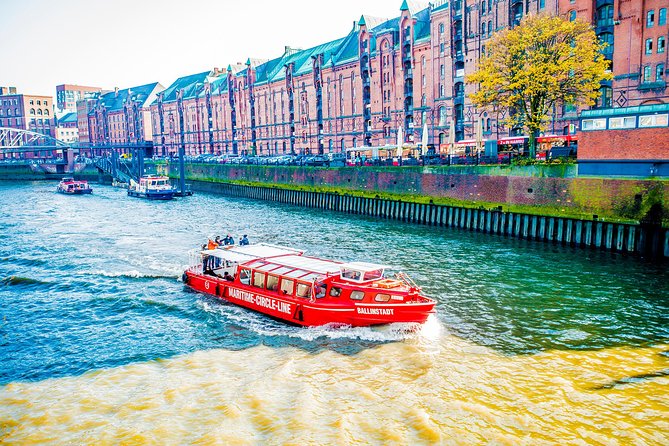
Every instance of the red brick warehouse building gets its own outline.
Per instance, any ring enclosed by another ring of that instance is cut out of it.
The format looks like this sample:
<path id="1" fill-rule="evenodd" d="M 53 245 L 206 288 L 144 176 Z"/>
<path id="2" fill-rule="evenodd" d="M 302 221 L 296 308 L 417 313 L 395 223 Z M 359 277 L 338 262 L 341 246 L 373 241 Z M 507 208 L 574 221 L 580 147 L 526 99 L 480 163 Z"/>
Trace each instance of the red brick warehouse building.
<path id="1" fill-rule="evenodd" d="M 394 145 L 400 127 L 408 143 L 419 141 L 422 128 L 427 124 L 430 144 L 444 144 L 452 127 L 455 141 L 474 138 L 475 121 L 482 122 L 484 138 L 495 139 L 520 134 L 521 130 L 505 127 L 500 123 L 504 112 L 497 115 L 475 108 L 467 97 L 476 86 L 465 83 L 465 75 L 474 71 L 494 32 L 517 25 L 527 13 L 560 14 L 570 19 L 580 18 L 591 22 L 601 39 L 611 43 L 607 50 L 615 77 L 611 84 L 603 84 L 599 106 L 625 106 L 635 102 L 667 100 L 663 68 L 643 50 L 636 65 L 630 53 L 648 39 L 653 39 L 653 48 L 665 50 L 661 37 L 660 0 L 656 0 L 654 29 L 639 23 L 653 1 L 597 0 L 458 0 L 439 2 L 422 7 L 403 1 L 399 17 L 388 20 L 363 15 L 345 37 L 304 50 L 287 47 L 280 57 L 266 61 L 248 59 L 245 64 L 178 78 L 151 106 L 155 154 L 174 153 L 183 139 L 187 153 L 252 153 L 265 154 L 342 152 L 349 147 Z M 565 105 L 554 110 L 549 133 L 566 133 L 570 125 L 579 126 L 575 108 Z M 652 85 L 645 81 L 648 63 L 654 74 Z M 622 25 L 627 19 L 633 32 L 627 35 Z M 655 82 L 658 72 L 662 81 Z"/>

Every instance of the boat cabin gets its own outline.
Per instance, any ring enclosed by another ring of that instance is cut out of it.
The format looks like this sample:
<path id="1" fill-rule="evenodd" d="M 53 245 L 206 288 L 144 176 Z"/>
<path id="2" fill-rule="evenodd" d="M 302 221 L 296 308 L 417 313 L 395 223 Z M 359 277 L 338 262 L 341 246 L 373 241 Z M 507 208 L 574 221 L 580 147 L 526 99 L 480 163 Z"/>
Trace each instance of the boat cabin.
<path id="1" fill-rule="evenodd" d="M 408 283 L 401 280 L 383 277 L 386 266 L 364 262 L 354 262 L 344 263 L 304 256 L 302 251 L 266 244 L 244 246 L 226 246 L 200 252 L 202 270 L 203 274 L 221 278 L 227 273 L 238 283 L 252 289 L 264 290 L 275 293 L 280 296 L 309 299 L 329 297 L 371 302 L 387 302 L 391 300 L 404 300 L 404 296 L 418 290 L 412 290 Z"/>

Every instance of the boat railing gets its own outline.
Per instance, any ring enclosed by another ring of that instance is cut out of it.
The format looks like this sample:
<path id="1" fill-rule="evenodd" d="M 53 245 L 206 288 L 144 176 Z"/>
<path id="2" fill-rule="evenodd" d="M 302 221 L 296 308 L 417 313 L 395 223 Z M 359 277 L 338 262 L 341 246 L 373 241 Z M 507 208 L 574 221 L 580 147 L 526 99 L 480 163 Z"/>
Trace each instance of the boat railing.
<path id="1" fill-rule="evenodd" d="M 189 251 L 189 256 L 188 267 L 191 271 L 196 272 L 200 272 L 201 274 L 202 268 L 202 255 L 201 250 L 196 249 Z"/>
<path id="2" fill-rule="evenodd" d="M 406 284 L 409 288 L 420 289 L 417 285 L 406 273 L 402 272 L 397 272 L 399 273 L 395 273 L 395 278 L 401 281 Z"/>

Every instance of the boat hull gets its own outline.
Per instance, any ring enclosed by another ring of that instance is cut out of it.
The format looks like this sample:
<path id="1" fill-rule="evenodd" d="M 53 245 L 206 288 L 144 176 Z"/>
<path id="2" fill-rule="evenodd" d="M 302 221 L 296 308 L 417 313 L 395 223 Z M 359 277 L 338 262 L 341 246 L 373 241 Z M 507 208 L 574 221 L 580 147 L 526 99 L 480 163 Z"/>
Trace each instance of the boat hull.
<path id="1" fill-rule="evenodd" d="M 70 195 L 81 195 L 90 194 L 92 193 L 92 189 L 79 189 L 72 191 L 60 190 L 60 189 L 56 191 L 61 194 Z"/>
<path id="2" fill-rule="evenodd" d="M 304 326 L 317 326 L 331 324 L 358 326 L 368 326 L 395 323 L 423 323 L 434 311 L 435 302 L 386 304 L 363 304 L 347 301 L 336 303 L 324 303 L 318 299 L 310 299 L 292 298 L 281 296 L 277 293 L 272 294 L 233 282 L 228 282 L 217 277 L 186 271 L 183 277 L 185 283 L 197 291 L 214 296 L 229 302 L 293 324 Z"/>
<path id="3" fill-rule="evenodd" d="M 134 197 L 142 198 L 152 200 L 172 200 L 174 196 L 174 191 L 153 191 L 141 192 L 128 189 L 128 195 Z"/>

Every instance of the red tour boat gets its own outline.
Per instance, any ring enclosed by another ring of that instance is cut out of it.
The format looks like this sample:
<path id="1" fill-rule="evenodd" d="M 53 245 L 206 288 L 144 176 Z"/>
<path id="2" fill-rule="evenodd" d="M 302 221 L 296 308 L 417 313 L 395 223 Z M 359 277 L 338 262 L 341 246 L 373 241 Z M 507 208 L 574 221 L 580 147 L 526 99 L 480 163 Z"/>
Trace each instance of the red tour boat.
<path id="1" fill-rule="evenodd" d="M 191 265 L 182 276 L 184 283 L 196 290 L 290 323 L 305 326 L 315 326 L 333 323 L 355 326 L 367 326 L 399 322 L 422 323 L 433 313 L 436 301 L 420 294 L 420 288 L 405 274 L 399 273 L 392 278 L 384 277 L 384 266 L 365 262 L 342 263 L 303 255 L 302 251 L 263 243 L 254 245 L 242 246 L 233 245 L 192 252 Z"/>
<path id="2" fill-rule="evenodd" d="M 64 177 L 59 183 L 57 187 L 57 192 L 64 194 L 75 195 L 88 194 L 92 194 L 92 188 L 90 188 L 87 181 L 83 180 L 78 181 L 71 177 Z"/>

